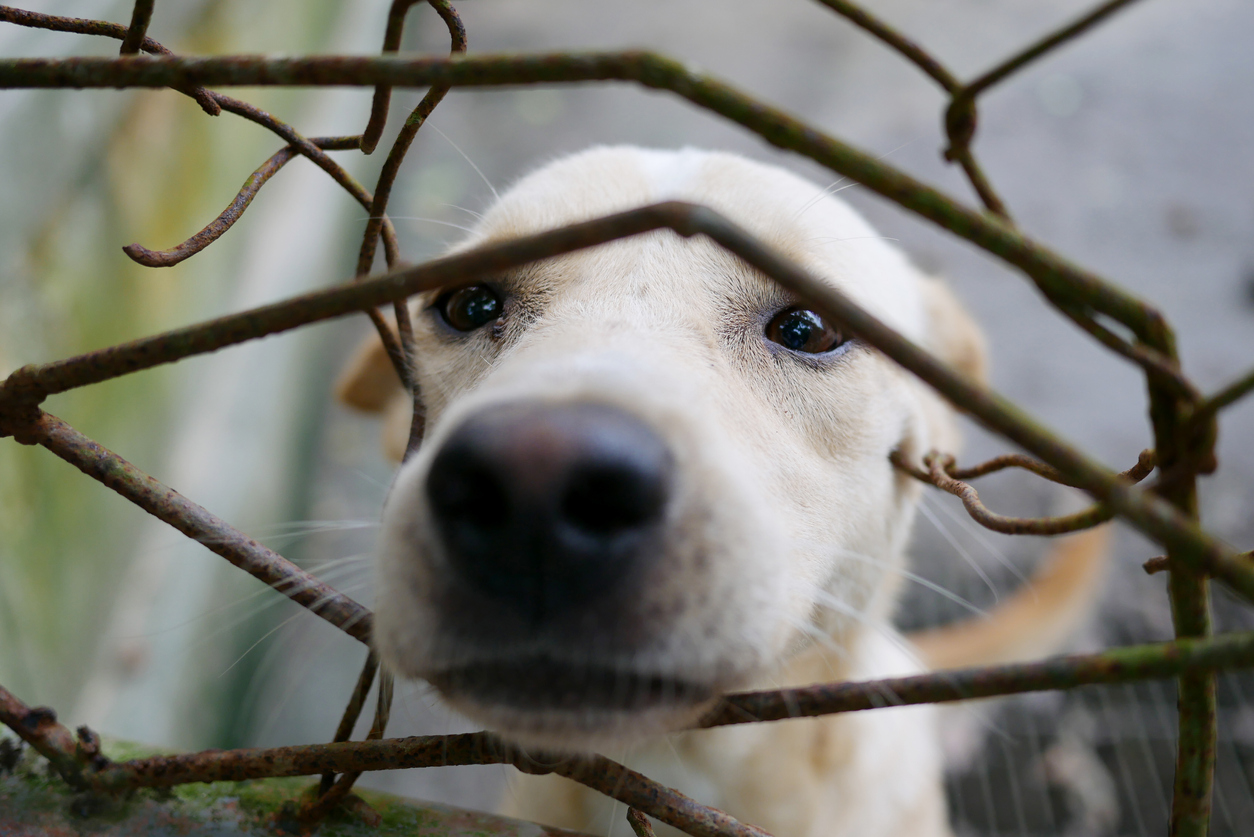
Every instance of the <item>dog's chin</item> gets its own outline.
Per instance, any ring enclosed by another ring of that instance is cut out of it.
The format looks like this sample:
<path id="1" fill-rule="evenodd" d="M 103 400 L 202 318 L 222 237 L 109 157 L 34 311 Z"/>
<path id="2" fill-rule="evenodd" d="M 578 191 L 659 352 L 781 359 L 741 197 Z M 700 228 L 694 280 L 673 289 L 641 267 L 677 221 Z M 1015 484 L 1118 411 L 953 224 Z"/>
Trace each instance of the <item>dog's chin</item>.
<path id="1" fill-rule="evenodd" d="M 426 674 L 426 679 L 436 687 L 450 707 L 493 730 L 507 740 L 524 748 L 575 753 L 596 751 L 691 727 L 715 703 L 720 690 L 707 683 L 672 676 L 557 663 L 544 658 L 477 663 Z"/>

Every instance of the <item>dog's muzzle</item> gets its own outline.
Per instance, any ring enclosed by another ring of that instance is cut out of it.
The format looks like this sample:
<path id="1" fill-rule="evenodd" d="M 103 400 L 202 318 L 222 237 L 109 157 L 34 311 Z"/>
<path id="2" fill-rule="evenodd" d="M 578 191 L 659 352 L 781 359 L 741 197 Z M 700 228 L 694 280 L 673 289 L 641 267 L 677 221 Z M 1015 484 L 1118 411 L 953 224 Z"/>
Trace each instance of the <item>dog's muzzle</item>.
<path id="1" fill-rule="evenodd" d="M 385 517 L 384 567 L 394 570 L 379 604 L 380 651 L 393 670 L 430 681 L 450 706 L 519 744 L 575 751 L 688 727 L 721 693 L 743 681 L 761 658 L 759 637 L 736 618 L 735 584 L 719 573 L 729 562 L 712 560 L 711 535 L 733 536 L 738 520 L 721 518 L 692 496 L 690 452 L 673 441 L 668 429 L 624 406 L 588 399 L 528 399 L 482 405 L 451 422 L 402 476 Z"/>
<path id="2" fill-rule="evenodd" d="M 613 592 L 615 585 L 653 552 L 665 519 L 671 492 L 673 458 L 666 444 L 646 423 L 620 408 L 596 403 L 524 402 L 493 406 L 474 414 L 448 436 L 432 461 L 425 486 L 433 521 L 448 567 L 474 592 L 497 602 L 538 630 L 571 610 L 582 609 Z"/>

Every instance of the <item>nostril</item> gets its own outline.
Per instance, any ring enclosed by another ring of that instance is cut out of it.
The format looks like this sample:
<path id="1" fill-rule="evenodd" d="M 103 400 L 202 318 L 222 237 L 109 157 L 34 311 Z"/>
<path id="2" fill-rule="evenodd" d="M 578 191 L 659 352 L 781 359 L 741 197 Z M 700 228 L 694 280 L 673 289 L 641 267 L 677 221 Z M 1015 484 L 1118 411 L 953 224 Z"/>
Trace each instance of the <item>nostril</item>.
<path id="1" fill-rule="evenodd" d="M 433 467 L 429 483 L 431 500 L 437 514 L 446 521 L 481 530 L 499 529 L 507 524 L 510 512 L 507 493 L 500 480 L 492 471 L 480 465 L 470 464 L 455 465 L 446 461 Z"/>
<path id="2" fill-rule="evenodd" d="M 623 532 L 641 528 L 660 518 L 666 497 L 665 485 L 660 472 L 643 471 L 629 466 L 600 464 L 580 467 L 571 476 L 561 500 L 561 516 L 577 528 L 595 536 L 610 537 Z"/>
<path id="3" fill-rule="evenodd" d="M 425 486 L 438 551 L 433 554 L 452 571 L 456 589 L 488 596 L 510 606 L 537 625 L 558 613 L 583 605 L 614 590 L 614 582 L 651 557 L 669 505 L 673 466 L 670 448 L 649 424 L 625 411 L 597 404 L 525 402 L 486 408 L 464 421 L 444 440 L 431 463 Z"/>

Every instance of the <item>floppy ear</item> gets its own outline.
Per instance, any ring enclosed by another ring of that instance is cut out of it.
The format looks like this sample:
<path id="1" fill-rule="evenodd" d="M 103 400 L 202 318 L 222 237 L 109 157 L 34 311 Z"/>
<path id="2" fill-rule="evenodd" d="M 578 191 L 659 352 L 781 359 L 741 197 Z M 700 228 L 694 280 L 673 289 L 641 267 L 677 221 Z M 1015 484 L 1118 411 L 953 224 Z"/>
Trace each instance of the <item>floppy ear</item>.
<path id="1" fill-rule="evenodd" d="M 401 462 L 405 455 L 411 429 L 412 402 L 402 386 L 390 359 L 377 333 L 371 333 L 358 347 L 335 383 L 335 396 L 340 402 L 365 412 L 383 413 L 382 442 L 385 454 L 394 461 Z"/>
<path id="2" fill-rule="evenodd" d="M 926 325 L 923 346 L 942 361 L 981 384 L 988 380 L 988 366 L 985 340 L 978 326 L 942 281 L 928 277 L 919 277 L 919 285 L 925 309 Z M 919 412 L 899 447 L 907 460 L 919 464 L 922 456 L 932 449 L 957 455 L 961 444 L 961 437 L 954 410 L 943 398 L 924 383 L 918 382 L 925 393 L 919 402 Z"/>
<path id="3" fill-rule="evenodd" d="M 921 277 L 920 282 L 927 320 L 927 348 L 940 359 L 981 384 L 988 383 L 988 360 L 986 343 L 982 332 L 974 320 L 958 301 L 949 288 L 940 279 Z"/>
<path id="4" fill-rule="evenodd" d="M 362 341 L 339 376 L 335 385 L 335 397 L 342 403 L 360 410 L 373 413 L 382 412 L 397 393 L 402 391 L 401 382 L 378 334 L 373 332 Z"/>
<path id="5" fill-rule="evenodd" d="M 381 441 L 384 454 L 391 460 L 398 463 L 404 461 L 407 455 L 412 427 L 413 401 L 403 389 L 397 389 L 385 408 L 381 430 Z M 414 440 L 416 446 L 421 440 L 421 427 L 419 437 Z"/>

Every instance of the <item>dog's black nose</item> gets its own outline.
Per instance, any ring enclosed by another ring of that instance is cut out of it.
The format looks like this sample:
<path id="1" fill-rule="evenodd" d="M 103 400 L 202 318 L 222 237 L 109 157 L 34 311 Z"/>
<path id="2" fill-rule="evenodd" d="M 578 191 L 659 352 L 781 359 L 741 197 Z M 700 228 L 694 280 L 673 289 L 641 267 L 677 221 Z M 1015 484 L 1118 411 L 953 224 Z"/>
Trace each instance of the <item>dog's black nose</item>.
<path id="1" fill-rule="evenodd" d="M 667 446 L 646 423 L 621 409 L 599 404 L 526 402 L 492 407 L 472 416 L 447 438 L 431 465 L 426 486 L 433 517 L 452 569 L 475 589 L 523 612 L 535 623 L 606 593 L 631 567 L 653 552 L 667 506 L 673 461 Z"/>

